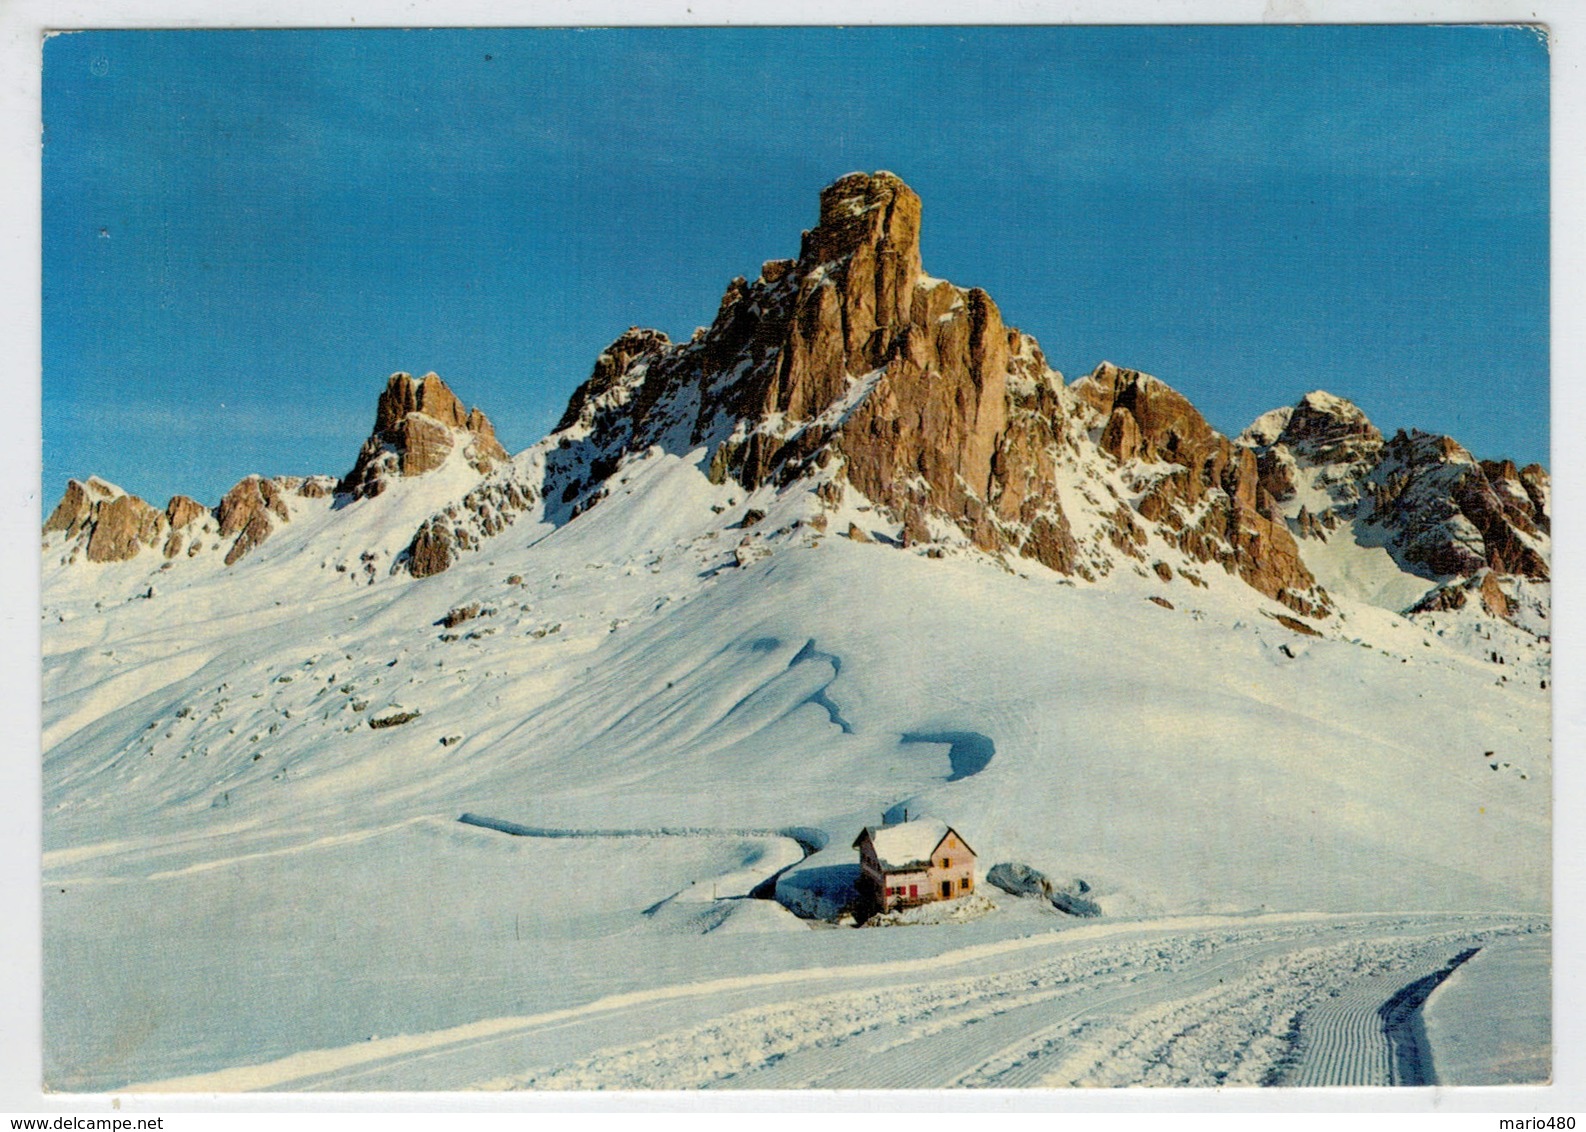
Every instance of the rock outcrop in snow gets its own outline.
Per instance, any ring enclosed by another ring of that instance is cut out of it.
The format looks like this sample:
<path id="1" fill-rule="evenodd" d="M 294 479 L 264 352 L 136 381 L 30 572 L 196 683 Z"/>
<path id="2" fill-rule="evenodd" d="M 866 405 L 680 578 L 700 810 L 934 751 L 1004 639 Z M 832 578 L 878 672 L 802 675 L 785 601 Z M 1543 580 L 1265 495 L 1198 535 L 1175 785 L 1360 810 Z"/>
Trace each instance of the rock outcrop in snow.
<path id="1" fill-rule="evenodd" d="M 163 511 L 97 477 L 69 481 L 63 496 L 43 527 L 46 553 L 58 554 L 62 561 L 102 563 L 128 561 L 146 550 L 156 551 L 163 565 L 206 552 L 224 550 L 224 563 L 229 566 L 248 554 L 291 518 L 289 501 L 294 498 L 324 498 L 334 482 L 329 476 L 264 478 L 253 474 L 232 487 L 213 510 L 187 495 L 173 495 Z"/>
<path id="2" fill-rule="evenodd" d="M 756 279 L 730 281 L 711 325 L 681 343 L 656 330 L 631 327 L 601 353 L 549 438 L 510 460 L 482 411 L 467 408 L 437 375 L 393 374 L 379 398 L 373 430 L 341 481 L 244 478 L 212 512 L 182 496 L 162 512 L 97 480 L 73 484 L 44 528 L 89 562 L 124 561 L 148 547 L 171 561 L 219 548 L 230 566 L 292 519 L 291 499 L 339 497 L 357 505 L 425 475 L 437 490 L 410 492 L 380 520 L 400 540 L 354 572 L 366 582 L 386 567 L 422 578 L 443 572 L 527 515 L 555 528 L 609 499 L 631 466 L 658 452 L 696 462 L 709 481 L 757 494 L 761 511 L 776 498 L 791 501 L 781 526 L 737 535 L 740 565 L 761 559 L 769 536 L 801 523 L 811 535 L 833 530 L 925 553 L 978 552 L 1010 566 L 1022 559 L 1086 581 L 1121 570 L 1204 587 L 1210 565 L 1305 617 L 1332 613 L 1330 588 L 1398 610 L 1472 608 L 1545 622 L 1545 586 L 1520 601 L 1513 579 L 1545 582 L 1549 556 L 1548 475 L 1542 467 L 1478 461 L 1449 438 L 1401 432 L 1389 440 L 1349 401 L 1318 391 L 1263 415 L 1235 441 L 1217 432 L 1185 397 L 1153 377 L 1107 363 L 1067 387 L 1032 337 L 1006 325 L 991 295 L 926 275 L 920 256 L 921 199 L 893 173 L 851 173 L 826 188 L 796 258 L 767 260 Z M 1371 593 L 1356 585 L 1363 565 L 1335 560 L 1356 550 L 1376 556 Z"/>
<path id="3" fill-rule="evenodd" d="M 74 559 L 79 551 L 90 562 L 102 563 L 130 559 L 145 547 L 155 546 L 161 537 L 163 516 L 144 501 L 97 477 L 91 477 L 85 482 L 70 479 L 62 498 L 44 524 L 44 534 L 61 532 L 73 548 L 70 553 Z"/>

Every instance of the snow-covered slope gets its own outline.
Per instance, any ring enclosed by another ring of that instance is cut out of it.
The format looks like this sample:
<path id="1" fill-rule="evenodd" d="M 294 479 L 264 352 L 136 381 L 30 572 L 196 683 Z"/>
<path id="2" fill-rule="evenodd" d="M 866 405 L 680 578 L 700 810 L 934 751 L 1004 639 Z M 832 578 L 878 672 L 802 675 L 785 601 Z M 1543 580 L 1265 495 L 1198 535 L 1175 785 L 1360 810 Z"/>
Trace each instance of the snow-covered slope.
<path id="1" fill-rule="evenodd" d="M 970 557 L 938 559 L 821 535 L 772 512 L 746 536 L 769 552 L 741 567 L 738 522 L 760 497 L 709 483 L 693 464 L 661 455 L 631 465 L 627 484 L 604 505 L 563 528 L 530 527 L 438 578 L 359 587 L 330 584 L 335 559 L 304 552 L 320 534 L 304 520 L 230 575 L 176 576 L 148 599 L 134 576 L 114 604 L 52 592 L 47 602 L 47 847 L 80 859 L 127 822 L 175 836 L 226 828 L 230 842 L 274 844 L 284 825 L 343 825 L 352 798 L 362 826 L 463 809 L 548 826 L 829 826 L 837 841 L 902 802 L 975 826 L 981 852 L 1090 873 L 1147 910 L 1252 907 L 1359 909 L 1380 900 L 1431 908 L 1538 906 L 1546 873 L 1547 695 L 1534 685 L 1498 684 L 1492 669 L 1399 619 L 1342 619 L 1328 638 L 1294 632 L 1231 579 L 1169 609 L 1153 602 L 1167 587 L 1152 577 L 1077 588 L 1037 566 L 1012 574 Z M 902 737 L 983 734 L 996 754 L 973 776 L 954 777 L 949 743 Z M 1500 846 L 1520 886 L 1485 865 Z M 398 727 L 368 726 L 405 710 L 421 714 Z M 446 614 L 478 605 L 477 615 L 447 627 Z M 393 490 L 369 505 L 411 506 Z"/>

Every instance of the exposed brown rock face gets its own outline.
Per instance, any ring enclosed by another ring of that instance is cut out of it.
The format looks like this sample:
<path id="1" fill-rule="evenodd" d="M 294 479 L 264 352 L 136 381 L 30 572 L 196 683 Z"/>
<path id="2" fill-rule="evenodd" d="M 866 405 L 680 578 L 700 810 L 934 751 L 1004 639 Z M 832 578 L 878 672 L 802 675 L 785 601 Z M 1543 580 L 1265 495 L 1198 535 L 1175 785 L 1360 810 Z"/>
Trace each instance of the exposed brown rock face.
<path id="1" fill-rule="evenodd" d="M 446 528 L 432 518 L 422 525 L 408 548 L 410 572 L 416 577 L 426 577 L 443 572 L 452 564 L 455 549 L 462 549 L 471 544 L 471 540 L 465 541 L 454 538 Z"/>
<path id="2" fill-rule="evenodd" d="M 551 458 L 547 492 L 575 513 L 597 501 L 593 489 L 622 459 L 682 427 L 692 442 L 713 444 L 709 477 L 718 484 L 731 477 L 750 488 L 816 473 L 847 480 L 901 523 L 906 544 L 930 541 L 929 515 L 947 520 L 981 548 L 1030 555 L 1058 569 L 1073 569 L 1074 547 L 1053 483 L 1051 449 L 1063 428 L 1060 388 L 1032 339 L 1005 326 L 990 296 L 923 276 L 919 254 L 920 200 L 892 173 L 847 175 L 821 193 L 819 224 L 805 235 L 798 261 L 768 260 L 758 281 L 731 281 L 710 330 L 676 346 L 658 332 L 630 329 L 602 353 L 589 380 L 574 394 L 559 426 L 594 454 Z"/>
<path id="3" fill-rule="evenodd" d="M 1482 460 L 1479 466 L 1509 524 L 1528 534 L 1550 534 L 1549 500 L 1550 496 L 1550 479 L 1545 469 L 1535 463 L 1519 470 L 1513 460 L 1499 461 Z"/>
<path id="4" fill-rule="evenodd" d="M 207 517 L 210 513 L 208 508 L 190 497 L 183 495 L 175 495 L 169 501 L 165 512 L 167 520 L 172 528 L 182 528 L 197 520 Z"/>
<path id="5" fill-rule="evenodd" d="M 219 532 L 222 537 L 230 537 L 243 531 L 261 512 L 270 511 L 284 521 L 289 518 L 280 489 L 272 481 L 254 475 L 246 477 L 231 488 L 222 499 L 216 512 L 219 523 Z"/>
<path id="6" fill-rule="evenodd" d="M 169 499 L 165 514 L 170 530 L 162 553 L 166 559 L 175 559 L 186 546 L 191 554 L 200 545 L 194 531 L 188 529 L 196 524 L 200 524 L 212 517 L 210 511 L 197 501 L 184 495 L 177 495 Z"/>
<path id="7" fill-rule="evenodd" d="M 1278 503 L 1292 499 L 1296 491 L 1295 466 L 1293 458 L 1285 458 L 1276 450 L 1264 450 L 1257 456 L 1258 481 L 1261 491 Z"/>
<path id="8" fill-rule="evenodd" d="M 960 539 L 993 554 L 1027 556 L 1061 572 L 1090 578 L 1131 559 L 1143 565 L 1171 545 L 1193 561 L 1212 562 L 1300 614 L 1327 614 L 1331 600 L 1307 568 L 1293 534 L 1324 542 L 1361 507 L 1394 495 L 1400 484 L 1366 484 L 1389 446 L 1357 406 L 1319 391 L 1263 417 L 1237 445 L 1215 431 L 1187 399 L 1159 381 L 1106 363 L 1066 391 L 1032 339 L 1007 325 L 990 295 L 925 276 L 920 257 L 921 204 L 917 195 L 891 173 L 847 175 L 822 192 L 817 226 L 805 233 L 797 260 L 767 260 L 758 279 L 729 282 L 711 327 L 678 344 L 656 331 L 630 328 L 607 348 L 571 401 L 545 454 L 543 489 L 551 522 L 567 521 L 600 502 L 621 463 L 658 444 L 677 454 L 704 447 L 712 483 L 736 482 L 751 490 L 808 483 L 822 506 L 837 508 L 849 484 L 909 548 Z M 1462 520 L 1485 539 L 1481 562 L 1528 563 L 1526 539 L 1504 541 L 1502 527 L 1545 529 L 1546 472 L 1495 469 L 1491 492 L 1462 487 Z M 491 532 L 469 508 L 453 508 L 427 522 L 409 547 L 409 569 L 435 573 Z M 1292 505 L 1303 474 L 1308 493 L 1322 487 L 1333 505 L 1318 511 Z M 387 430 L 419 402 L 405 390 L 381 413 Z"/>
<path id="9" fill-rule="evenodd" d="M 497 440 L 489 420 L 477 408 L 468 411 L 438 376 L 431 373 L 418 380 L 405 373 L 393 374 L 379 399 L 374 430 L 360 451 L 354 467 L 336 489 L 362 498 L 380 494 L 390 478 L 421 475 L 442 465 L 456 444 L 464 443 L 466 456 L 474 468 L 485 472 L 508 457 Z"/>
<path id="10" fill-rule="evenodd" d="M 1506 618 L 1510 615 L 1513 606 L 1508 596 L 1499 585 L 1498 577 L 1493 571 L 1487 571 L 1482 575 L 1478 590 L 1484 607 L 1491 616 Z"/>
<path id="11" fill-rule="evenodd" d="M 1184 457 L 1195 458 L 1211 447 L 1221 450 L 1214 441 L 1221 439 L 1188 400 L 1163 382 L 1142 373 L 1103 362 L 1090 375 L 1069 387 L 1073 393 L 1107 419 L 1118 414 L 1129 417 L 1133 424 L 1132 432 L 1140 455 L 1148 461 L 1185 462 Z M 1122 458 L 1120 452 L 1111 452 L 1116 457 Z"/>
<path id="12" fill-rule="evenodd" d="M 1138 459 L 1146 464 L 1178 464 L 1178 469 L 1153 478 L 1138 504 L 1139 515 L 1155 524 L 1165 538 L 1199 561 L 1215 561 L 1259 591 L 1306 615 L 1327 612 L 1328 601 L 1303 561 L 1293 538 L 1262 487 L 1255 454 L 1217 433 L 1182 395 L 1150 376 L 1104 363 L 1090 375 L 1070 386 L 1071 392 L 1107 422 L 1099 438 L 1102 448 L 1121 462 Z"/>
<path id="13" fill-rule="evenodd" d="M 266 539 L 278 524 L 289 521 L 288 494 L 315 496 L 316 491 L 303 492 L 308 485 L 327 488 L 333 481 L 328 477 L 278 477 L 273 479 L 252 475 L 232 487 L 213 511 L 188 495 L 173 495 L 162 511 L 98 479 L 70 482 L 62 499 L 44 526 L 44 534 L 60 531 L 76 544 L 68 555 L 69 561 L 80 552 L 91 562 L 131 559 L 145 546 L 159 549 L 166 560 L 197 556 L 213 539 L 231 540 L 224 561 L 230 566 Z"/>
<path id="14" fill-rule="evenodd" d="M 843 420 L 807 428 L 783 439 L 759 430 L 728 451 L 727 463 L 747 487 L 807 465 L 823 448 L 839 458 L 842 476 L 901 520 L 907 545 L 930 541 L 926 514 L 947 519 L 982 550 L 1014 550 L 1067 573 L 1073 569 L 1076 550 L 1056 490 L 1052 447 L 1057 444 L 1062 412 L 1057 384 L 1033 340 L 1006 325 L 990 295 L 922 276 L 919 248 L 921 201 L 899 178 L 883 173 L 845 176 L 822 192 L 819 224 L 806 235 L 795 267 L 773 271 L 776 286 L 792 288 L 786 316 L 770 316 L 753 328 L 732 327 L 745 306 L 768 306 L 769 294 L 729 291 L 716 326 L 748 341 L 773 339 L 776 359 L 760 380 L 746 383 L 737 399 L 738 411 L 752 420 L 817 418 L 853 395 L 856 381 L 869 381 L 870 388 Z"/>
<path id="15" fill-rule="evenodd" d="M 89 561 L 101 563 L 131 559 L 145 546 L 155 546 L 161 541 L 166 524 L 164 514 L 144 501 L 92 476 L 87 482 L 70 480 L 61 499 L 44 525 L 44 534 L 60 532 L 76 542 Z"/>
<path id="16" fill-rule="evenodd" d="M 89 487 L 73 478 L 68 482 L 62 497 L 43 526 L 44 533 L 63 532 L 70 536 L 75 535 L 91 517 L 96 500 L 91 497 Z"/>

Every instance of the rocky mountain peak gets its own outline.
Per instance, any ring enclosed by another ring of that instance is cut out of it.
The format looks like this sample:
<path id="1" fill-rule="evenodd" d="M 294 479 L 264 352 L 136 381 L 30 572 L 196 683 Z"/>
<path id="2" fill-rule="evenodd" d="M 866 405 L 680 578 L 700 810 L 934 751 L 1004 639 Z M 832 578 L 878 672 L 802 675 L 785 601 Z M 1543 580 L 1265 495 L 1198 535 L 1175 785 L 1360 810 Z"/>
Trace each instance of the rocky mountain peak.
<path id="1" fill-rule="evenodd" d="M 1290 516 L 1300 524 L 1301 533 L 1313 533 L 1329 523 L 1335 526 L 1360 497 L 1360 481 L 1379 458 L 1384 446 L 1383 436 L 1360 408 L 1347 399 L 1314 389 L 1293 405 L 1264 413 L 1240 434 L 1239 443 L 1257 452 L 1261 489 L 1281 505 L 1293 501 L 1303 480 L 1315 489 L 1299 513 Z"/>
<path id="2" fill-rule="evenodd" d="M 336 490 L 359 497 L 378 495 L 393 478 L 420 475 L 439 467 L 460 443 L 471 466 L 482 472 L 508 459 L 487 417 L 476 408 L 466 410 L 450 388 L 433 372 L 418 380 L 403 372 L 393 373 L 378 401 L 374 430 L 362 447 L 352 470 L 343 479 Z"/>
<path id="3" fill-rule="evenodd" d="M 1120 566 L 1178 576 L 1152 552 L 1188 556 L 1180 573 L 1200 583 L 1194 564 L 1213 562 L 1299 613 L 1325 613 L 1329 602 L 1299 559 L 1288 530 L 1263 510 L 1251 455 L 1217 434 L 1185 398 L 1153 377 L 1105 363 L 1069 395 L 1033 338 L 1006 324 L 990 294 L 926 275 L 919 259 L 921 200 L 900 178 L 882 172 L 848 174 L 821 192 L 817 225 L 804 233 L 798 259 L 767 259 L 757 280 L 732 279 L 709 328 L 678 344 L 655 332 L 631 328 L 604 350 L 543 449 L 544 479 L 530 486 L 560 523 L 600 503 L 614 470 L 656 446 L 680 456 L 703 448 L 711 481 L 733 480 L 747 489 L 812 490 L 823 509 L 862 506 L 899 532 L 888 540 L 938 553 L 953 545 L 1036 560 L 1056 572 L 1094 579 Z M 427 524 L 406 558 L 414 573 L 434 573 L 489 535 L 484 526 L 447 513 Z M 1123 480 L 1086 434 L 1092 408 L 1108 423 L 1107 454 L 1132 468 Z M 1150 494 L 1150 516 L 1125 499 Z M 1070 521 L 1083 510 L 1083 536 Z"/>

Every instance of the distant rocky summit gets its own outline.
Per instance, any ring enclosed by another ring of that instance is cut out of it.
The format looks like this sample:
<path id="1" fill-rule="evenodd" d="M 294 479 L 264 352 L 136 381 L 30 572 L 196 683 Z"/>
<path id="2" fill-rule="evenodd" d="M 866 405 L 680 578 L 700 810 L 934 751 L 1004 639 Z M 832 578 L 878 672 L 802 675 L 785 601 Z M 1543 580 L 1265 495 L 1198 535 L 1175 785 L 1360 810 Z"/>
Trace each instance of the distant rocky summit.
<path id="1" fill-rule="evenodd" d="M 470 465 L 481 473 L 508 459 L 487 417 L 477 408 L 466 410 L 448 386 L 433 371 L 419 380 L 400 372 L 392 375 L 378 401 L 374 430 L 360 450 L 353 469 L 337 484 L 337 491 L 359 498 L 380 494 L 392 478 L 422 475 L 441 466 L 454 449 L 460 447 Z"/>

